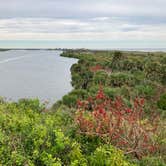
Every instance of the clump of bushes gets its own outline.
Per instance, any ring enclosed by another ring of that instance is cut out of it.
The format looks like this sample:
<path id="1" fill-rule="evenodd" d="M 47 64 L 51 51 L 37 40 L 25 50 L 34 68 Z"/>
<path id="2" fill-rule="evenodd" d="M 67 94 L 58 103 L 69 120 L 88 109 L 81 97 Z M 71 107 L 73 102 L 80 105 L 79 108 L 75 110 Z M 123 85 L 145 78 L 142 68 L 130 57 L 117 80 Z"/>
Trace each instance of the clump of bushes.
<path id="1" fill-rule="evenodd" d="M 54 116 L 43 112 L 39 112 L 40 107 L 32 107 L 36 101 L 30 100 L 32 101 L 28 101 L 29 105 L 27 103 L 23 105 L 25 102 L 22 101 L 18 103 L 8 103 L 0 104 L 0 142 L 1 146 L 0 147 L 0 164 L 5 165 L 48 165 L 61 165 L 62 162 L 67 164 L 68 162 L 64 155 L 68 151 L 70 151 L 70 146 L 71 142 L 69 138 L 65 136 L 61 130 L 56 127 L 58 123 Z"/>
<path id="2" fill-rule="evenodd" d="M 23 110 L 28 109 L 34 110 L 40 112 L 45 109 L 46 105 L 46 104 L 43 103 L 42 105 L 40 101 L 38 100 L 40 99 L 21 99 L 16 103 L 15 103 L 18 108 Z"/>
<path id="3" fill-rule="evenodd" d="M 119 72 L 115 73 L 112 73 L 109 77 L 108 84 L 113 87 L 120 87 L 124 85 L 133 86 L 135 83 L 135 78 L 132 74 L 128 73 Z"/>
<path id="4" fill-rule="evenodd" d="M 158 123 L 157 119 L 152 116 L 154 118 L 151 120 L 146 118 L 143 111 L 144 103 L 144 99 L 136 98 L 133 103 L 131 108 L 126 105 L 121 98 L 117 98 L 113 100 L 109 98 L 104 94 L 102 89 L 100 89 L 96 96 L 86 101 L 78 101 L 78 109 L 76 117 L 76 121 L 78 125 L 80 133 L 90 136 L 97 136 L 104 140 L 106 143 L 110 143 L 117 147 L 121 149 L 127 154 L 131 154 L 139 159 L 144 156 L 150 153 L 154 153 L 157 149 L 158 146 L 154 140 L 154 137 L 157 131 Z"/>
<path id="5" fill-rule="evenodd" d="M 165 139 L 165 133 L 159 129 L 165 120 L 164 110 L 165 108 L 165 100 L 161 93 L 165 92 L 166 78 L 166 63 L 165 53 L 154 53 L 118 51 L 91 51 L 79 50 L 77 51 L 72 51 L 72 56 L 69 50 L 70 57 L 76 57 L 79 59 L 78 64 L 72 66 L 72 84 L 75 89 L 84 89 L 87 93 L 87 97 L 83 98 L 75 94 L 71 94 L 78 97 L 78 99 L 74 98 L 71 101 L 71 106 L 69 107 L 75 108 L 77 101 L 78 105 L 78 111 L 75 118 L 78 129 L 76 128 L 75 138 L 80 144 L 80 149 L 76 149 L 83 154 L 81 158 L 76 160 L 73 164 L 78 165 L 80 160 L 82 165 L 86 165 L 87 162 L 93 165 L 106 165 L 110 165 L 109 160 L 104 153 L 106 149 L 109 155 L 110 145 L 111 144 L 124 151 L 127 156 L 134 157 L 134 159 L 138 165 L 164 165 L 164 159 L 163 155 L 165 151 L 164 145 Z M 99 85 L 103 87 L 104 98 L 101 98 L 103 93 L 98 93 Z M 98 149 L 102 149 L 96 159 L 94 155 Z M 152 112 L 160 115 L 160 121 L 157 120 L 158 116 L 153 116 Z M 145 104 L 141 104 L 142 100 L 141 98 L 145 99 Z M 95 93 L 99 94 L 97 99 Z M 93 159 L 91 161 L 90 157 L 91 155 Z M 103 146 L 103 142 L 107 144 Z"/>
<path id="6" fill-rule="evenodd" d="M 90 157 L 89 164 L 90 165 L 98 166 L 96 165 L 105 166 L 125 166 L 123 165 L 128 166 L 134 166 L 134 164 L 132 164 L 126 160 L 126 159 L 122 151 L 115 149 L 113 146 L 109 145 L 106 145 L 98 147 Z"/>
<path id="7" fill-rule="evenodd" d="M 63 96 L 62 100 L 64 105 L 66 105 L 70 107 L 74 107 L 75 106 L 78 99 L 76 95 L 72 95 L 68 94 L 68 95 Z"/>
<path id="8" fill-rule="evenodd" d="M 51 112 L 39 111 L 40 105 L 38 109 L 35 104 L 35 107 L 30 108 L 27 103 L 23 106 L 22 100 L 21 103 L 0 103 L 0 165 L 15 165 L 20 166 L 24 165 L 39 166 L 50 166 L 73 165 L 71 166 L 81 165 L 88 166 L 89 164 L 94 165 L 99 165 L 108 166 L 111 164 L 112 166 L 121 165 L 130 165 L 130 162 L 126 158 L 123 153 L 123 152 L 110 145 L 104 145 L 100 144 L 100 147 L 97 143 L 95 148 L 88 151 L 88 153 L 84 153 L 82 147 L 88 146 L 81 142 L 79 143 L 75 137 L 71 138 L 65 134 L 69 129 L 71 132 L 71 123 L 66 125 L 67 112 L 64 112 L 60 110 L 56 112 Z M 35 100 L 28 101 L 30 106 L 34 105 Z M 63 132 L 61 128 L 67 128 Z"/>
<path id="9" fill-rule="evenodd" d="M 166 94 L 162 94 L 164 95 L 161 95 L 160 99 L 157 103 L 158 107 L 161 109 L 166 110 Z"/>
<path id="10" fill-rule="evenodd" d="M 75 107 L 78 99 L 84 99 L 88 97 L 88 92 L 86 90 L 82 89 L 77 89 L 70 92 L 70 93 L 64 96 L 63 95 L 62 102 L 63 104 L 68 106 L 71 107 Z"/>
<path id="11" fill-rule="evenodd" d="M 162 80 L 162 73 L 163 75 L 162 71 L 162 67 L 160 63 L 158 62 L 150 62 L 152 61 L 148 62 L 147 63 L 145 66 L 145 70 L 144 68 L 145 74 L 147 79 L 149 79 L 153 81 L 157 81 L 157 82 Z"/>
<path id="12" fill-rule="evenodd" d="M 113 99 L 117 96 L 120 96 L 121 92 L 121 88 L 118 87 L 114 88 L 116 87 L 113 88 L 109 86 L 105 86 L 104 88 L 103 86 L 103 90 L 106 96 Z M 101 87 L 97 85 L 96 86 L 92 86 L 92 87 L 88 89 L 89 95 L 90 96 L 95 96 L 99 89 Z"/>
<path id="13" fill-rule="evenodd" d="M 110 66 L 113 71 L 120 70 L 118 69 L 122 68 L 122 65 L 121 60 L 124 60 L 125 58 L 123 54 L 121 54 L 123 53 L 119 51 L 115 51 L 112 59 L 111 66 Z"/>
<path id="14" fill-rule="evenodd" d="M 155 90 L 153 86 L 147 85 L 138 85 L 135 87 L 136 93 L 139 95 L 137 96 L 141 96 L 147 98 L 153 97 L 154 93 L 155 95 Z"/>
<path id="15" fill-rule="evenodd" d="M 71 70 L 72 74 L 72 86 L 76 88 L 77 89 L 87 89 L 89 85 L 92 81 L 93 76 L 93 72 L 90 71 L 88 66 L 85 66 L 80 63 L 77 64 L 72 66 Z"/>
<path id="16" fill-rule="evenodd" d="M 162 67 L 161 71 L 162 69 L 161 73 L 162 71 L 162 75 L 161 82 L 164 84 L 162 85 L 166 85 L 166 64 L 163 64 Z"/>
<path id="17" fill-rule="evenodd" d="M 107 83 L 108 74 L 104 71 L 98 71 L 94 74 L 93 79 L 93 81 L 94 83 L 100 85 L 98 84 L 106 85 Z"/>

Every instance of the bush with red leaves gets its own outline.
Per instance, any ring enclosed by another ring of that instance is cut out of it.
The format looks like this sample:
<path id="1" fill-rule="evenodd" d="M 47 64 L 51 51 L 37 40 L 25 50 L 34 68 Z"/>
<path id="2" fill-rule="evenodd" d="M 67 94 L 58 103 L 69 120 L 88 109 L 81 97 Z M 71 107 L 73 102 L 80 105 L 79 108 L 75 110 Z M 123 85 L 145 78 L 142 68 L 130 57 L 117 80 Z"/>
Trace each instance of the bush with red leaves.
<path id="1" fill-rule="evenodd" d="M 90 67 L 90 71 L 92 72 L 96 72 L 103 69 L 102 66 L 98 65 Z"/>
<path id="2" fill-rule="evenodd" d="M 144 111 L 143 113 L 144 105 L 144 98 L 136 98 L 132 103 L 132 108 L 128 107 L 123 101 L 121 97 L 118 97 L 114 100 L 111 99 L 105 96 L 101 87 L 100 89 L 95 97 L 91 97 L 86 101 L 78 101 L 78 109 L 76 115 L 76 122 L 79 128 L 79 133 L 91 136 L 97 136 L 104 140 L 106 143 L 110 143 L 118 148 L 122 150 L 127 154 L 133 154 L 135 157 L 140 158 L 148 154 L 156 151 L 158 146 L 156 144 L 153 138 L 157 131 L 158 125 L 158 117 L 153 115 L 151 120 L 144 117 Z"/>

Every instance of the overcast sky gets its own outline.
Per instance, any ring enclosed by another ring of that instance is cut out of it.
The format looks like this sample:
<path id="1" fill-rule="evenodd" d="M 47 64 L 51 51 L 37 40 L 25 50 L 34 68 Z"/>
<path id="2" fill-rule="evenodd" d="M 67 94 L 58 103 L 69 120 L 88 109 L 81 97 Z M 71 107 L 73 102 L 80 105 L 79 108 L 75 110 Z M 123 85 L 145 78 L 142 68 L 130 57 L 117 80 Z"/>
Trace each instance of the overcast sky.
<path id="1" fill-rule="evenodd" d="M 111 40 L 112 44 L 115 41 L 114 47 L 126 47 L 130 48 L 131 44 L 135 43 L 133 47 L 156 47 L 166 47 L 166 0 L 0 0 L 0 44 L 2 44 L 4 40 L 27 40 L 31 41 L 36 40 L 46 41 L 50 40 L 63 41 L 84 41 L 84 45 L 79 45 L 86 48 L 86 41 L 96 42 L 99 41 L 105 43 L 108 41 L 107 45 Z"/>

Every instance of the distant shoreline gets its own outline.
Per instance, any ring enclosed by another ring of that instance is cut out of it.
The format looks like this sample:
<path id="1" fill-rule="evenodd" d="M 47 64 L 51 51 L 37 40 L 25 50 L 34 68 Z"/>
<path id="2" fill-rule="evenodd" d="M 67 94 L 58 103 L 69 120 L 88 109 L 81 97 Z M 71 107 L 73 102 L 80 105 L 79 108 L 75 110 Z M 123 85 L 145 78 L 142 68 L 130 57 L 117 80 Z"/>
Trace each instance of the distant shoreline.
<path id="1" fill-rule="evenodd" d="M 49 50 L 55 51 L 59 50 L 62 51 L 73 50 L 92 51 L 116 51 L 116 50 L 120 51 L 135 52 L 147 52 L 145 53 L 150 52 L 154 53 L 157 52 L 166 52 L 166 48 L 120 48 L 104 49 L 94 49 L 78 48 L 74 49 L 73 47 L 73 49 L 67 48 L 0 48 L 0 52 L 3 51 L 18 50 L 47 50 L 51 51 Z"/>

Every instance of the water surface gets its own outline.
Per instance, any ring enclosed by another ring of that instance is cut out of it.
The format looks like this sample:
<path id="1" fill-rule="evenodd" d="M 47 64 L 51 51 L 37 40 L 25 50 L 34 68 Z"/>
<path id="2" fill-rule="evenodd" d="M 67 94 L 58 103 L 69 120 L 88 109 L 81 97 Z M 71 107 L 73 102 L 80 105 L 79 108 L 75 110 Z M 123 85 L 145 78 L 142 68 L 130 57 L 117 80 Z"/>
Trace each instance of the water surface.
<path id="1" fill-rule="evenodd" d="M 38 98 L 42 101 L 49 101 L 51 104 L 60 99 L 67 93 L 71 91 L 72 87 L 70 83 L 71 79 L 70 66 L 78 61 L 76 59 L 61 57 L 60 56 L 61 51 L 37 50 L 11 50 L 9 51 L 0 52 L 0 95 L 8 99 L 6 100 L 11 100 L 16 101 L 21 98 Z"/>

